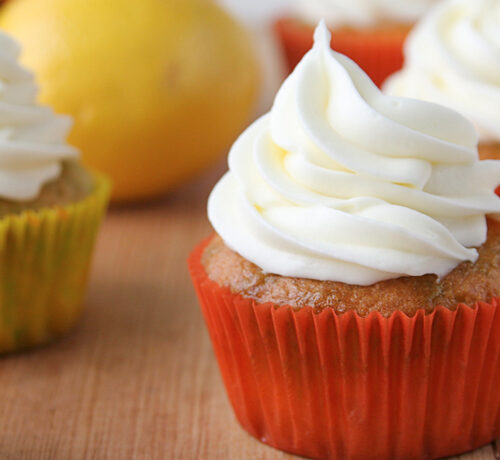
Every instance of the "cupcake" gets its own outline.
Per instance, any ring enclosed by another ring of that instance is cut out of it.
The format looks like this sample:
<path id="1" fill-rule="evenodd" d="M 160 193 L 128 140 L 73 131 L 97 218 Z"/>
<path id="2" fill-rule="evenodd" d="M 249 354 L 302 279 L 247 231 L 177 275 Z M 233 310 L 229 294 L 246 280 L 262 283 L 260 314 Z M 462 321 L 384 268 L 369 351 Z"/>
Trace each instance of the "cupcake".
<path id="1" fill-rule="evenodd" d="M 480 139 L 479 150 L 482 159 L 500 159 L 500 41 L 497 34 L 500 29 L 500 3 L 496 0 L 449 0 L 440 4 L 426 17 L 422 20 L 408 38 L 405 47 L 405 68 L 390 78 L 384 88 L 389 94 L 422 99 L 448 106 L 460 112 L 472 122 L 478 131 Z"/>
<path id="2" fill-rule="evenodd" d="M 413 24 L 428 10 L 436 0 L 295 0 L 295 14 L 276 22 L 276 31 L 282 43 L 291 70 L 311 47 L 313 36 L 313 25 L 320 19 L 326 19 L 332 33 L 331 47 L 335 50 L 348 56 L 359 64 L 377 85 L 381 85 L 388 75 L 400 69 L 403 64 L 402 45 Z"/>
<path id="3" fill-rule="evenodd" d="M 229 155 L 229 171 L 215 187 L 209 199 L 208 214 L 217 234 L 202 242 L 190 256 L 189 266 L 230 401 L 243 428 L 263 442 L 286 451 L 313 458 L 375 459 L 418 459 L 445 456 L 475 448 L 500 436 L 500 368 L 493 364 L 500 361 L 500 224 L 486 217 L 500 211 L 500 200 L 493 191 L 500 182 L 500 161 L 478 161 L 476 130 L 467 120 L 450 109 L 422 101 L 385 96 L 353 61 L 329 48 L 331 36 L 323 22 L 316 31 L 314 46 L 279 90 L 271 112 L 254 123 L 235 143 Z"/>
<path id="4" fill-rule="evenodd" d="M 19 45 L 0 32 L 0 109 L 1 114 L 0 147 L 0 354 L 46 343 L 68 331 L 80 315 L 86 280 L 92 249 L 100 221 L 106 207 L 109 191 L 109 183 L 104 177 L 86 171 L 78 162 L 78 151 L 64 142 L 71 125 L 69 117 L 55 115 L 50 108 L 38 106 L 35 102 L 37 91 L 32 74 L 18 64 Z"/>

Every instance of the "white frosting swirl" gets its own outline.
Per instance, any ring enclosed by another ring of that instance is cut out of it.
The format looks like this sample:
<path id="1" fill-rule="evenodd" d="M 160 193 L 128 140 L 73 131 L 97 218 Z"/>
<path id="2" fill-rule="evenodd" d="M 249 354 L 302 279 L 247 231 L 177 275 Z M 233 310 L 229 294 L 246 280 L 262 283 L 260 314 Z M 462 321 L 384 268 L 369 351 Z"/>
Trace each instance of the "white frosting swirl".
<path id="1" fill-rule="evenodd" d="M 437 0 L 295 0 L 298 12 L 305 19 L 315 23 L 321 19 L 325 19 L 329 25 L 333 27 L 347 25 L 351 26 L 364 27 L 371 26 L 386 22 L 394 22 L 408 24 L 416 22 Z"/>
<path id="2" fill-rule="evenodd" d="M 36 198 L 43 184 L 58 177 L 61 171 L 61 160 L 75 158 L 79 155 L 77 150 L 67 145 L 65 139 L 72 123 L 69 117 L 55 115 L 50 108 L 38 106 L 36 102 L 37 88 L 34 82 L 33 75 L 18 63 L 20 48 L 11 38 L 0 32 L 0 198 L 18 201 L 24 201 Z"/>
<path id="3" fill-rule="evenodd" d="M 209 199 L 208 214 L 215 229 L 228 246 L 267 272 L 288 276 L 336 281 L 364 285 L 405 275 L 446 274 L 462 261 L 476 261 L 477 251 L 472 248 L 485 242 L 487 229 L 485 214 L 500 211 L 500 199 L 493 193 L 500 180 L 500 161 L 478 161 L 476 132 L 470 123 L 450 109 L 421 101 L 385 96 L 353 61 L 329 49 L 330 37 L 324 23 L 316 29 L 315 44 L 280 89 L 271 112 L 253 124 L 234 144 L 229 157 L 230 170 L 215 187 Z"/>
<path id="4" fill-rule="evenodd" d="M 479 133 L 482 142 L 500 141 L 500 0 L 450 0 L 438 5 L 414 30 L 409 37 L 405 46 L 405 68 L 386 83 L 385 90 L 391 94 L 433 101 L 451 107 L 460 112 L 473 122 Z"/>

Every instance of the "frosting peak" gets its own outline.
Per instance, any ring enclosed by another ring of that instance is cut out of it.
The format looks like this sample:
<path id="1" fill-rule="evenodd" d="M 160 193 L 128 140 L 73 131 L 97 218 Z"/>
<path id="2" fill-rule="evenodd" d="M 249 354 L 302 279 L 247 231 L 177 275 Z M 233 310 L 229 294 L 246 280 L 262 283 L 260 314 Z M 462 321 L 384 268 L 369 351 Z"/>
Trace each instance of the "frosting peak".
<path id="1" fill-rule="evenodd" d="M 36 102 L 37 88 L 34 82 L 33 75 L 18 63 L 20 49 L 16 42 L 0 31 L 0 198 L 19 201 L 26 201 L 36 198 L 43 184 L 58 177 L 61 171 L 61 160 L 78 157 L 77 150 L 67 145 L 65 139 L 72 123 L 69 117 L 55 115 L 50 108 L 38 106 Z"/>
<path id="2" fill-rule="evenodd" d="M 365 285 L 398 276 L 432 273 L 443 276 L 463 260 L 476 260 L 478 252 L 470 247 L 482 245 L 486 237 L 485 214 L 500 211 L 500 199 L 493 193 L 500 180 L 500 161 L 479 162 L 477 152 L 477 137 L 473 128 L 463 117 L 446 108 L 420 101 L 383 95 L 354 61 L 329 49 L 330 34 L 322 22 L 316 31 L 314 47 L 304 58 L 278 92 L 271 112 L 254 123 L 234 144 L 229 157 L 230 170 L 215 188 L 209 200 L 209 219 L 226 244 L 265 271 L 282 275 Z"/>

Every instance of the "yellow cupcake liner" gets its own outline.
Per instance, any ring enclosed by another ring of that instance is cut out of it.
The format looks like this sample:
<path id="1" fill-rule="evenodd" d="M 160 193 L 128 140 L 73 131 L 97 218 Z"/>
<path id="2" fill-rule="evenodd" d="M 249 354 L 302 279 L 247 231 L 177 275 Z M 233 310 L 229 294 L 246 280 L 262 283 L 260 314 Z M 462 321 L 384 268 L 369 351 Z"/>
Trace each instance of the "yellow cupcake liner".
<path id="1" fill-rule="evenodd" d="M 86 198 L 73 204 L 6 216 L 0 219 L 0 354 L 44 344 L 66 333 L 80 316 L 92 252 L 98 229 L 109 200 L 110 182 L 102 175 L 94 174 L 95 190 Z"/>

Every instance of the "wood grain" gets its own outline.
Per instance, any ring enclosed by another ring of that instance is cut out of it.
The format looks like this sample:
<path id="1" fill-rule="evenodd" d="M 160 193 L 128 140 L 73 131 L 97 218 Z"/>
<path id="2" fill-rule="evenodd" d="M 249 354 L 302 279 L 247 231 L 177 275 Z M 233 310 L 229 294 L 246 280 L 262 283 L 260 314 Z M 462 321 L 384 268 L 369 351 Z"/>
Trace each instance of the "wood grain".
<path id="1" fill-rule="evenodd" d="M 207 194 L 224 166 L 219 166 L 210 173 L 161 201 L 149 205 L 112 209 L 100 235 L 83 319 L 76 329 L 64 339 L 42 349 L 6 357 L 0 360 L 0 386 L 2 393 L 0 417 L 0 459 L 155 459 L 280 460 L 297 458 L 260 444 L 239 427 L 228 404 L 209 341 L 187 272 L 186 258 L 193 246 L 211 231 L 204 215 Z M 494 460 L 494 449 L 492 445 L 458 458 L 464 460 Z"/>

